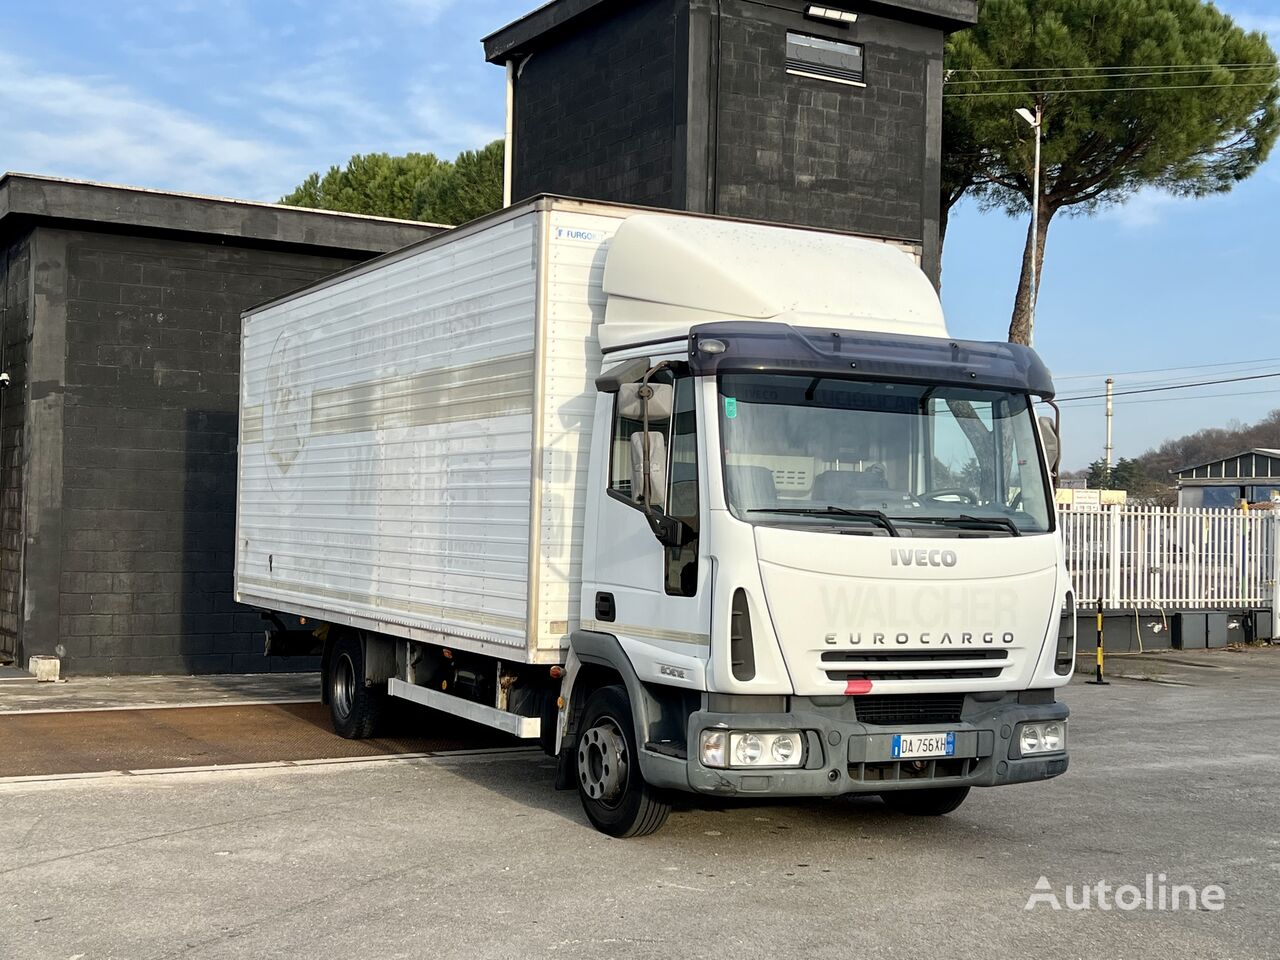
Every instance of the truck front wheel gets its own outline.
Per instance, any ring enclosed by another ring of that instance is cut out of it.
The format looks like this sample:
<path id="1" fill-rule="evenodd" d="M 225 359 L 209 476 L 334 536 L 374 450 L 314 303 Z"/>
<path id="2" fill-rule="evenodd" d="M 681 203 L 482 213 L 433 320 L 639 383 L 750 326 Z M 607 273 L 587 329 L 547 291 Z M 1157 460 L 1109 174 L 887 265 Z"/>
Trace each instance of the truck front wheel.
<path id="1" fill-rule="evenodd" d="M 337 640 L 327 660 L 328 667 L 325 679 L 334 731 L 346 739 L 363 739 L 373 736 L 382 720 L 388 697 L 384 686 L 366 686 L 365 678 L 364 643 L 359 636 L 347 634 Z"/>
<path id="2" fill-rule="evenodd" d="M 881 798 L 888 807 L 898 813 L 915 816 L 941 816 L 951 813 L 963 803 L 969 793 L 970 787 L 958 787 L 895 791 L 881 794 Z"/>
<path id="3" fill-rule="evenodd" d="M 614 685 L 601 688 L 590 695 L 582 720 L 576 746 L 578 790 L 588 819 L 600 832 L 619 838 L 646 836 L 655 832 L 665 823 L 671 808 L 641 775 L 629 701 L 624 687 Z"/>

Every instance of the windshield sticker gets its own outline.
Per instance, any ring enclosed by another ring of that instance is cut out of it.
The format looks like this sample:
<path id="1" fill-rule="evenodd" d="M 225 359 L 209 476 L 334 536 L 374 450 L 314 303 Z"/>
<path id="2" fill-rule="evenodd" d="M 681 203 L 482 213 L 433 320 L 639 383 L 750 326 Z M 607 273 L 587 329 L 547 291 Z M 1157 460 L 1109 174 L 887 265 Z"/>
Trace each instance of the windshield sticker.
<path id="1" fill-rule="evenodd" d="M 736 398 L 730 397 L 725 397 L 724 402 L 724 410 L 726 419 L 735 419 L 737 415 L 737 402 Z"/>

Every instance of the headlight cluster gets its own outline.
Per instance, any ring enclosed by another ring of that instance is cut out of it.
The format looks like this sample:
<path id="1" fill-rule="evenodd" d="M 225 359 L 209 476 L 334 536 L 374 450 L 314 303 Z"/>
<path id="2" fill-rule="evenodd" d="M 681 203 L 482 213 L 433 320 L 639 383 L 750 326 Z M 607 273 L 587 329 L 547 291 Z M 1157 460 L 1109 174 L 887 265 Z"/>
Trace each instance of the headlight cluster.
<path id="1" fill-rule="evenodd" d="M 1022 756 L 1061 752 L 1066 750 L 1066 723 L 1061 721 L 1021 723 L 1018 729 L 1018 741 Z"/>
<path id="2" fill-rule="evenodd" d="M 757 768 L 800 767 L 804 761 L 804 741 L 801 732 L 779 732 L 733 731 L 716 729 L 702 731 L 700 739 L 700 759 L 704 766 L 714 768 Z"/>

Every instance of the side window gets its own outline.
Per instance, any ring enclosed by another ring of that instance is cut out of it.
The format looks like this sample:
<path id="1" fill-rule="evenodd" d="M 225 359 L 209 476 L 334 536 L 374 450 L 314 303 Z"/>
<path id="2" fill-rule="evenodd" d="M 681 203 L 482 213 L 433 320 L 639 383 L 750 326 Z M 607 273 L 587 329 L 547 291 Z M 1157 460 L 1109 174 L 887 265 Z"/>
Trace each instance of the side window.
<path id="1" fill-rule="evenodd" d="M 649 428 L 647 438 L 645 434 L 639 391 L 640 384 L 624 384 L 615 398 L 614 420 L 611 435 L 609 491 L 621 498 L 640 506 L 647 501 L 665 511 L 668 491 L 665 479 L 669 456 L 674 388 L 672 376 L 664 370 L 650 380 L 654 393 L 649 402 Z M 651 469 L 647 492 L 642 467 L 647 444 Z"/>
<path id="2" fill-rule="evenodd" d="M 667 594 L 677 596 L 692 596 L 696 594 L 699 519 L 697 444 L 695 401 L 695 380 L 686 376 L 676 382 L 668 474 L 667 513 L 682 522 L 691 535 L 681 548 L 666 550 L 665 590 Z"/>

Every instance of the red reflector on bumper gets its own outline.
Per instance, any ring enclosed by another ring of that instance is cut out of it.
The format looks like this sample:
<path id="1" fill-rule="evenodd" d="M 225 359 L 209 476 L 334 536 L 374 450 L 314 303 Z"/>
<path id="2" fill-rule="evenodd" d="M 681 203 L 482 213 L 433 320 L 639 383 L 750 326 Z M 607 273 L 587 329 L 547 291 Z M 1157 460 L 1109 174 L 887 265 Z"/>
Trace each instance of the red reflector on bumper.
<path id="1" fill-rule="evenodd" d="M 850 696 L 866 694 L 870 692 L 872 688 L 872 681 L 868 679 L 849 679 L 846 686 L 845 695 Z"/>

